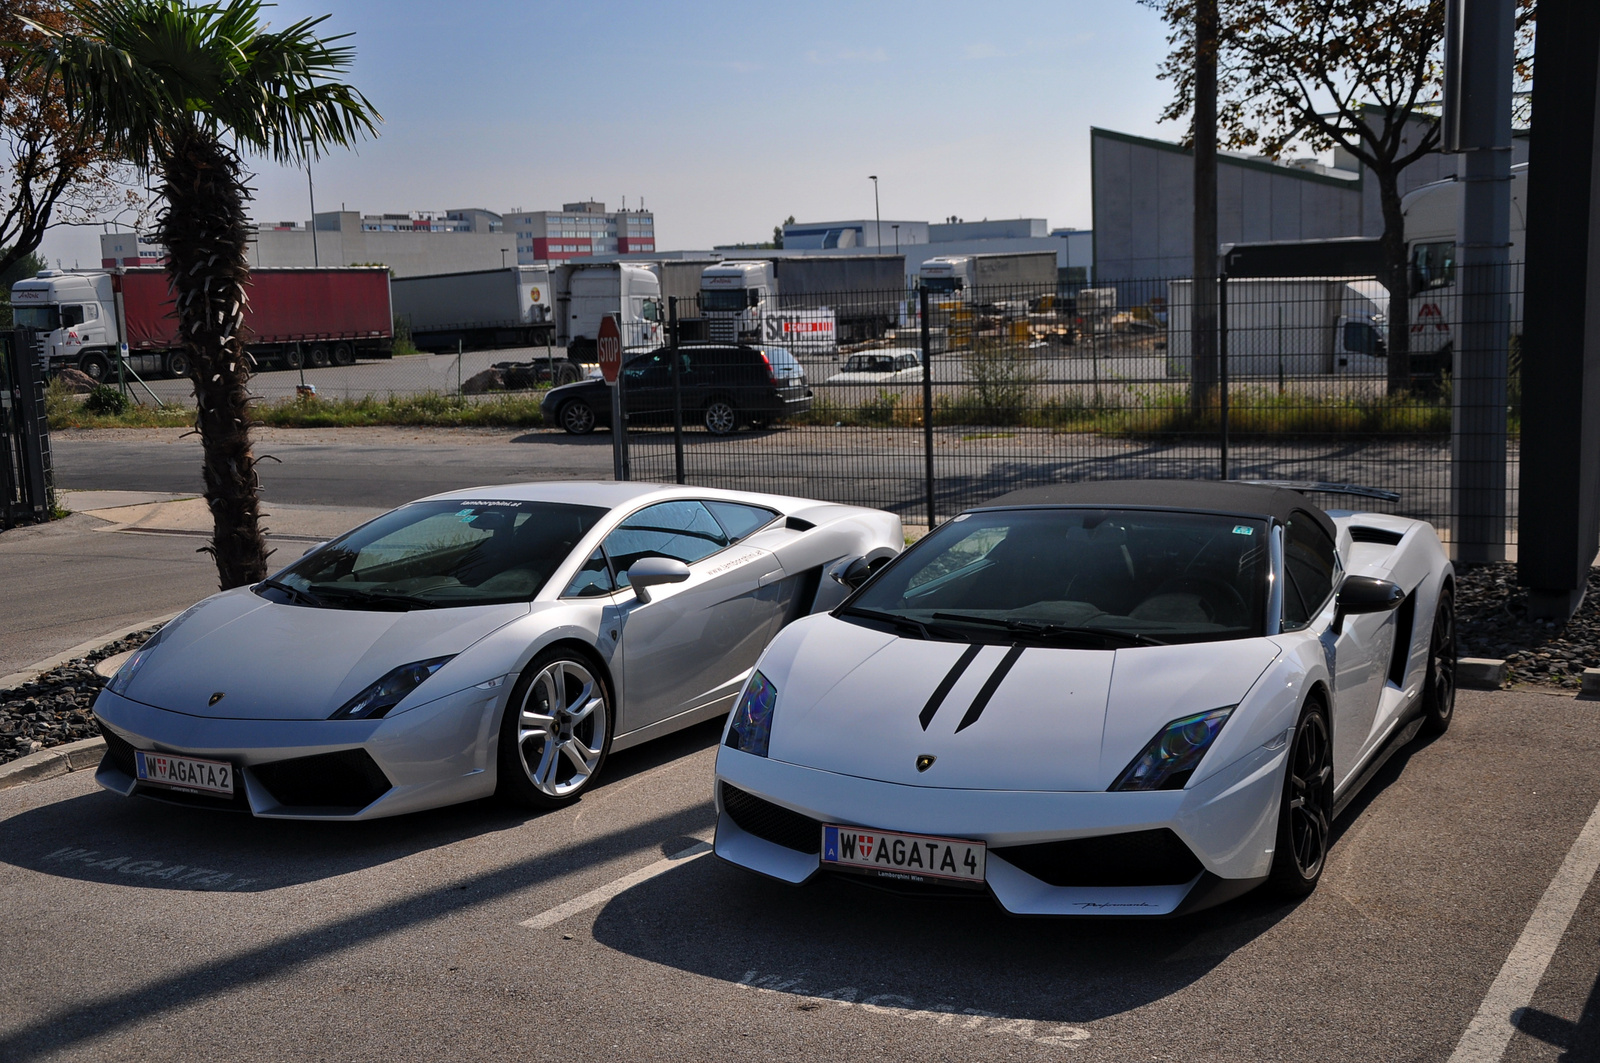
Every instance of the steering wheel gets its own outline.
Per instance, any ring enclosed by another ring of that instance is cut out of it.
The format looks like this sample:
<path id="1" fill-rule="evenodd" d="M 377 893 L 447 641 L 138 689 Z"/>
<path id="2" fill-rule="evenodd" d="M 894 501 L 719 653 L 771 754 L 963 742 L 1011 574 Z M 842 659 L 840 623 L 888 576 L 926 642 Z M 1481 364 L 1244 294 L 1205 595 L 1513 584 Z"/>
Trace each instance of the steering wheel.
<path id="1" fill-rule="evenodd" d="M 1225 604 L 1232 615 L 1229 619 L 1247 616 L 1249 611 L 1248 604 L 1236 588 L 1225 580 L 1215 577 L 1196 575 L 1184 575 L 1164 581 L 1149 597 L 1153 598 L 1165 594 L 1191 593 L 1196 596 L 1211 622 L 1218 622 L 1218 604 Z"/>

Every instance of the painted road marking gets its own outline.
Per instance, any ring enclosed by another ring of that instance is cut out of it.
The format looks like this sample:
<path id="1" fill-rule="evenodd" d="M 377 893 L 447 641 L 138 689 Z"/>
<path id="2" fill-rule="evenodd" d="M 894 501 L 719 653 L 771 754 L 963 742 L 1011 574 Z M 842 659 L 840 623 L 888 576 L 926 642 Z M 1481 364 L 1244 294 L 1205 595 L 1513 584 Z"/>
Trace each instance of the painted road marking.
<path id="1" fill-rule="evenodd" d="M 692 846 L 537 915 L 522 922 L 521 926 L 536 929 L 547 928 L 578 913 L 600 905 L 637 885 L 711 852 L 711 843 L 700 841 Z"/>
<path id="2" fill-rule="evenodd" d="M 133 856 L 121 856 L 68 846 L 44 855 L 42 863 L 77 863 L 91 869 L 107 872 L 114 870 L 121 874 L 158 880 L 192 889 L 205 889 L 223 891 L 235 891 L 255 883 L 256 878 L 235 878 L 232 873 L 188 865 L 170 863 Z"/>
<path id="3" fill-rule="evenodd" d="M 760 976 L 758 971 L 750 970 L 734 985 L 738 988 L 807 998 L 818 1006 L 825 1004 L 846 1008 L 858 1007 L 863 1010 L 913 1020 L 929 1021 L 967 1031 L 996 1035 L 1016 1036 L 1039 1044 L 1062 1047 L 1088 1040 L 1091 1035 L 1084 1028 L 1040 1020 L 1007 1018 L 997 1013 L 975 1008 L 961 1008 L 947 1002 L 925 1005 L 906 995 L 887 993 L 865 996 L 857 988 L 845 986 L 822 990 L 806 985 L 806 975 L 790 978 L 779 975 Z"/>
<path id="4" fill-rule="evenodd" d="M 1588 887 L 1600 866 L 1600 805 L 1597 805 L 1537 906 L 1448 1063 L 1497 1063 L 1502 1057 L 1516 1029 L 1514 1023 L 1517 1012 L 1528 1006 Z"/>

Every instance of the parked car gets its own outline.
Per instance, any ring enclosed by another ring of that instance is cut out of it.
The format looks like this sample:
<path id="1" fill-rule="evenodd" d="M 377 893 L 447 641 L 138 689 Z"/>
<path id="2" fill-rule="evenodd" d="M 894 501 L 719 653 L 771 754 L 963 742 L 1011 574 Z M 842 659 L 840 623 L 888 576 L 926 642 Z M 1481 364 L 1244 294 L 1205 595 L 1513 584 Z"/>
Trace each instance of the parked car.
<path id="1" fill-rule="evenodd" d="M 759 429 L 810 409 L 814 397 L 802 367 L 786 347 L 697 344 L 679 346 L 681 404 L 686 425 L 698 422 L 714 435 L 729 435 L 746 424 Z M 671 367 L 674 348 L 664 348 L 632 357 L 623 364 L 621 383 L 629 421 L 645 424 L 669 424 L 673 422 L 674 390 Z M 610 426 L 611 397 L 603 380 L 590 379 L 552 389 L 540 404 L 546 420 L 576 435 L 588 434 L 598 426 Z"/>
<path id="2" fill-rule="evenodd" d="M 411 502 L 316 548 L 267 580 L 214 595 L 169 622 L 127 661 L 99 695 L 93 709 L 108 743 L 97 781 L 113 792 L 290 819 L 371 819 L 498 794 L 516 804 L 549 808 L 572 802 L 593 784 L 609 753 L 726 713 L 761 649 L 780 627 L 845 597 L 848 583 L 902 548 L 901 522 L 888 512 L 780 496 L 647 484 L 558 482 L 471 488 Z"/>
<path id="3" fill-rule="evenodd" d="M 1289 897 L 1311 892 L 1325 865 L 1334 819 L 1396 750 L 1420 732 L 1443 733 L 1453 714 L 1456 647 L 1452 564 L 1428 523 L 1373 512 L 1326 513 L 1297 492 L 1279 487 L 1196 481 L 1086 482 L 1019 491 L 958 515 L 889 563 L 835 610 L 785 627 L 760 658 L 729 721 L 716 763 L 717 856 L 795 885 L 827 872 L 869 876 L 886 886 L 982 890 L 1012 914 L 1158 916 L 1204 908 L 1264 884 Z"/>
<path id="4" fill-rule="evenodd" d="M 826 384 L 862 384 L 900 382 L 922 379 L 922 364 L 920 351 L 914 348 L 890 348 L 859 353 L 850 356 L 838 372 L 826 379 Z"/>

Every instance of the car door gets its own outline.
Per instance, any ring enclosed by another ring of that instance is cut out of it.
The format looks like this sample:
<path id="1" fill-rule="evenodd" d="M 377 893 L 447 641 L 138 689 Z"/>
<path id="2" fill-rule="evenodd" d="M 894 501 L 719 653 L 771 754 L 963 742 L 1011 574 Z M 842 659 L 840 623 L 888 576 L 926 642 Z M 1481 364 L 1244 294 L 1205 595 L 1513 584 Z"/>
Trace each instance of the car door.
<path id="1" fill-rule="evenodd" d="M 1373 728 L 1387 657 L 1385 630 L 1388 612 L 1345 617 L 1338 632 L 1324 631 L 1324 642 L 1332 641 L 1333 704 L 1332 709 L 1333 764 L 1336 787 L 1343 785 L 1357 765 Z M 1284 545 L 1285 574 L 1284 605 L 1285 628 L 1302 627 L 1314 622 L 1330 623 L 1334 614 L 1330 601 L 1344 573 L 1335 546 L 1319 521 L 1302 511 L 1295 511 L 1286 526 Z"/>
<path id="2" fill-rule="evenodd" d="M 690 712 L 703 719 L 726 709 L 766 643 L 780 608 L 777 586 L 784 573 L 775 555 L 765 549 L 739 545 L 701 501 L 675 499 L 648 506 L 623 520 L 602 544 L 620 587 L 627 586 L 627 568 L 644 557 L 671 557 L 690 566 L 688 581 L 651 588 L 649 603 L 623 601 L 620 607 L 618 646 L 623 684 L 619 734 L 638 730 Z"/>
<path id="3" fill-rule="evenodd" d="M 664 348 L 649 354 L 640 356 L 627 363 L 623 371 L 622 385 L 629 418 L 644 423 L 670 421 L 672 412 L 671 348 Z"/>

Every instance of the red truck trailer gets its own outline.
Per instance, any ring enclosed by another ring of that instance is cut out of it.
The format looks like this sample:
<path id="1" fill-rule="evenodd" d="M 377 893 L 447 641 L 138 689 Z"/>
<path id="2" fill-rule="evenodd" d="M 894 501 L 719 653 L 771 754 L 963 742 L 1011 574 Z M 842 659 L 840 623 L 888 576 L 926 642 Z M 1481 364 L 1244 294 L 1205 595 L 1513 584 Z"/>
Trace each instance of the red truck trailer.
<path id="1" fill-rule="evenodd" d="M 260 367 L 293 368 L 350 364 L 357 358 L 384 358 L 392 353 L 393 323 L 388 269 L 380 267 L 331 267 L 323 268 L 260 268 L 250 271 L 245 318 L 247 347 Z M 187 356 L 178 345 L 176 318 L 165 269 L 127 269 L 112 274 L 132 366 L 136 372 L 165 372 L 180 377 L 188 374 Z"/>

